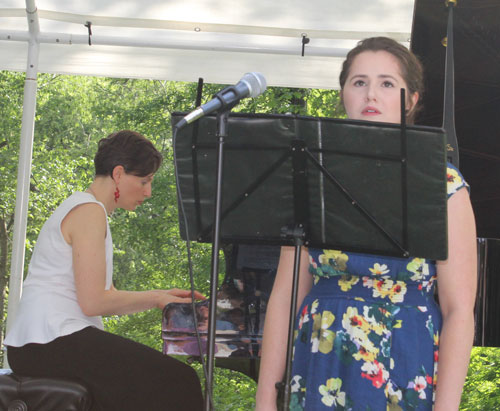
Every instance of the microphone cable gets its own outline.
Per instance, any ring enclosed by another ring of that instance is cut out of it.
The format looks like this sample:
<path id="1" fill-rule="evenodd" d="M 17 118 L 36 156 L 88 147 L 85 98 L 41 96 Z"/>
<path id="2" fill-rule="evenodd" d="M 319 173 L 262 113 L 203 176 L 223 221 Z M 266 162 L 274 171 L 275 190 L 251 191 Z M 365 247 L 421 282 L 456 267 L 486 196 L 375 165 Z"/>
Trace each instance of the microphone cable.
<path id="1" fill-rule="evenodd" d="M 186 240 L 186 245 L 191 294 L 192 299 L 191 303 L 194 326 L 198 348 L 200 355 L 200 361 L 202 365 L 203 373 L 205 380 L 205 391 L 210 403 L 211 410 L 213 407 L 213 400 L 212 391 L 213 383 L 208 384 L 208 373 L 205 359 L 205 355 L 203 352 L 201 338 L 198 328 L 198 321 L 196 313 L 196 305 L 194 296 L 195 290 L 193 268 L 191 252 L 191 245 L 189 233 L 188 223 L 184 207 L 179 181 L 177 162 L 176 143 L 178 128 L 172 126 L 173 162 L 174 160 L 174 174 L 176 182 L 176 188 L 178 199 L 180 214 L 184 224 L 184 229 Z"/>

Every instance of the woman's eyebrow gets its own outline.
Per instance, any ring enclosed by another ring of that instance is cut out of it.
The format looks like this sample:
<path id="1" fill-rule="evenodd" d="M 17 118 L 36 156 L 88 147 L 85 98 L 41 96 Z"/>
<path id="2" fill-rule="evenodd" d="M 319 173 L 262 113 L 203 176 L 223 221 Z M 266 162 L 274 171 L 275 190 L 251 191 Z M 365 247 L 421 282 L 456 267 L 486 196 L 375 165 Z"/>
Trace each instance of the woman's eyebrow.
<path id="1" fill-rule="evenodd" d="M 351 79 L 358 78 L 366 78 L 369 76 L 365 74 L 356 74 L 352 76 Z"/>
<path id="2" fill-rule="evenodd" d="M 397 81 L 397 78 L 392 75 L 388 74 L 381 74 L 377 76 L 379 77 L 377 78 L 389 78 L 394 80 Z"/>

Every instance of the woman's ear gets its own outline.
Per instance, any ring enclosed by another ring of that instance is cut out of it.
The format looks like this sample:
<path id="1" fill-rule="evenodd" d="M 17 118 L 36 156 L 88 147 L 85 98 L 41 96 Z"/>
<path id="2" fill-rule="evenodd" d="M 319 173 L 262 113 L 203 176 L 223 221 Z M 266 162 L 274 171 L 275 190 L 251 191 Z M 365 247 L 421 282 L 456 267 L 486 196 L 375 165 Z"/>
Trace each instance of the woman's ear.
<path id="1" fill-rule="evenodd" d="M 419 98 L 419 94 L 420 93 L 416 92 L 409 96 L 408 107 L 406 110 L 406 117 L 409 118 L 410 118 L 412 113 L 417 105 Z"/>
<path id="2" fill-rule="evenodd" d="M 121 177 L 125 172 L 124 167 L 120 165 L 116 166 L 115 166 L 112 172 L 112 179 L 116 182 L 114 183 L 118 184 Z"/>
<path id="3" fill-rule="evenodd" d="M 419 98 L 419 94 L 420 93 L 416 92 L 411 95 L 410 96 L 409 100 L 410 106 L 408 110 L 408 112 L 411 112 L 416 106 L 418 102 Z"/>
<path id="4" fill-rule="evenodd" d="M 412 105 L 412 109 L 417 105 L 419 98 L 420 97 L 418 92 L 415 92 L 411 97 Z"/>

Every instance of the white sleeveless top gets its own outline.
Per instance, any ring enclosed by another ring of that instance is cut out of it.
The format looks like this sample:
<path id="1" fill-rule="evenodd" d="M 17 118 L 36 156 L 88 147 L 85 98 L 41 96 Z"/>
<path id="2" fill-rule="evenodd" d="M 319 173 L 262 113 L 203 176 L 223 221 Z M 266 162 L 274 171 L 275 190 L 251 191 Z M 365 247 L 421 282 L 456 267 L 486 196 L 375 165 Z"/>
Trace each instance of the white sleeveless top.
<path id="1" fill-rule="evenodd" d="M 83 313 L 77 301 L 72 258 L 72 247 L 65 241 L 60 227 L 63 220 L 70 211 L 78 205 L 86 203 L 96 203 L 102 206 L 105 211 L 104 205 L 96 200 L 90 193 L 76 192 L 63 202 L 46 222 L 42 228 L 35 246 L 23 288 L 23 293 L 15 320 L 5 339 L 4 344 L 18 347 L 30 343 L 47 343 L 61 336 L 68 335 L 89 326 L 104 329 L 101 316 L 88 317 Z M 111 234 L 107 220 L 105 245 L 106 265 L 106 278 L 105 289 L 109 289 L 112 283 L 113 261 L 113 248 Z"/>

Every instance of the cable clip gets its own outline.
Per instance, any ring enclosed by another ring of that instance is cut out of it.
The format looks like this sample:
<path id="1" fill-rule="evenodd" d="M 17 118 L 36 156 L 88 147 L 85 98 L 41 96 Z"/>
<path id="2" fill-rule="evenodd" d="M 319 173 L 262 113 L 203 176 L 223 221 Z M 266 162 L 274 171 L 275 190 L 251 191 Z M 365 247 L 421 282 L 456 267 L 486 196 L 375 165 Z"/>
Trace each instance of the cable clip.
<path id="1" fill-rule="evenodd" d="M 88 28 L 88 43 L 90 47 L 92 44 L 91 38 L 92 34 L 92 28 L 91 30 L 92 22 L 88 21 L 83 25 Z"/>
<path id="2" fill-rule="evenodd" d="M 306 34 L 302 34 L 302 52 L 301 56 L 304 57 L 305 51 L 305 45 L 309 43 L 310 41 Z"/>

